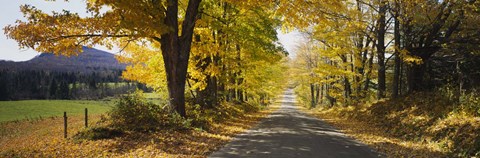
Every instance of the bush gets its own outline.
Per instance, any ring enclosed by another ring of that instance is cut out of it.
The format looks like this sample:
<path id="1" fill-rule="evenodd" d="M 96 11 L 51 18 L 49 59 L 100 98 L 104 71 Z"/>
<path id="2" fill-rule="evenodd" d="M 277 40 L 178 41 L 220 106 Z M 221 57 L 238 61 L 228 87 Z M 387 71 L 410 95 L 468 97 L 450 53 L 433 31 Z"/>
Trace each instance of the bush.
<path id="1" fill-rule="evenodd" d="M 184 119 L 175 112 L 168 107 L 170 106 L 161 106 L 147 101 L 144 96 L 140 93 L 136 92 L 136 93 L 128 95 L 122 96 L 109 113 L 109 114 L 113 127 L 118 128 L 123 130 L 142 131 L 151 131 L 158 130 L 164 128 L 187 128 L 190 126 L 188 121 Z"/>
<path id="2" fill-rule="evenodd" d="M 473 89 L 465 90 L 466 89 L 461 90 L 460 91 L 458 87 L 455 87 L 451 85 L 446 85 L 446 86 L 439 88 L 439 90 L 440 94 L 456 105 L 454 110 L 457 111 L 462 111 L 477 117 L 480 116 L 480 93 L 477 89 Z"/>
<path id="3" fill-rule="evenodd" d="M 95 127 L 91 128 L 86 129 L 88 130 L 82 131 L 80 132 L 73 137 L 75 141 L 76 140 L 84 140 L 82 139 L 91 140 L 110 139 L 121 136 L 125 133 L 121 131 L 116 129 L 105 127 Z"/>
<path id="4" fill-rule="evenodd" d="M 188 112 L 187 115 L 188 118 L 191 119 L 191 124 L 192 126 L 197 128 L 204 129 L 208 130 L 214 120 L 215 112 L 211 109 L 202 109 L 200 105 L 198 104 L 187 104 L 187 106 L 186 107 Z"/>
<path id="5" fill-rule="evenodd" d="M 460 108 L 466 112 L 475 116 L 480 116 L 480 94 L 475 90 L 465 94 L 462 94 L 459 99 Z"/>

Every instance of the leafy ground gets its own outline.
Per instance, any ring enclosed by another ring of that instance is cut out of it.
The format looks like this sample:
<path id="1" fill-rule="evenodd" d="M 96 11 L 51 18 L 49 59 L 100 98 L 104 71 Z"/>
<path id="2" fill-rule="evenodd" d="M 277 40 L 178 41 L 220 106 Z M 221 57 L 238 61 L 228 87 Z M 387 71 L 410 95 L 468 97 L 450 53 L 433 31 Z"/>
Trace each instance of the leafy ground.
<path id="1" fill-rule="evenodd" d="M 63 139 L 63 118 L 59 117 L 46 118 L 29 121 L 10 122 L 0 123 L 0 157 L 204 157 L 213 151 L 227 143 L 235 135 L 248 129 L 254 125 L 262 118 L 266 116 L 274 109 L 279 106 L 271 106 L 270 108 L 257 112 L 246 114 L 220 122 L 213 123 L 208 131 L 196 129 L 180 130 L 171 130 L 167 129 L 150 133 L 128 132 L 124 133 L 117 137 L 109 139 L 89 140 L 81 140 L 73 139 L 71 136 L 85 130 L 83 126 L 83 117 L 79 116 L 69 117 L 69 139 Z M 91 120 L 100 124 L 102 115 L 94 115 Z"/>
<path id="2" fill-rule="evenodd" d="M 23 101 L 0 101 L 0 122 L 22 120 L 27 119 L 29 120 L 42 118 L 58 116 L 63 116 L 63 112 L 67 112 L 67 115 L 80 115 L 84 113 L 84 109 L 87 107 L 90 114 L 99 114 L 104 113 L 110 109 L 113 102 L 111 101 L 98 101 L 76 100 L 27 100 Z"/>
<path id="3" fill-rule="evenodd" d="M 460 110 L 455 110 L 451 103 L 440 96 L 436 96 L 431 94 L 416 94 L 409 97 L 405 97 L 398 100 L 393 100 L 381 101 L 371 104 L 345 107 L 321 108 L 305 111 L 330 123 L 349 135 L 377 149 L 377 151 L 384 153 L 390 157 L 475 157 L 480 155 L 480 122 L 480 118 Z"/>

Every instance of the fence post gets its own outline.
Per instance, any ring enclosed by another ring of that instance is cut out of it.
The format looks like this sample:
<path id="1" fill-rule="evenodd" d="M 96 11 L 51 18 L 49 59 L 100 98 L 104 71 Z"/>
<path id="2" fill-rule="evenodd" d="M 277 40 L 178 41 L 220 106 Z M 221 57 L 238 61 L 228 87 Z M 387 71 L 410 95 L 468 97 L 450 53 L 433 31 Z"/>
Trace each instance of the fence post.
<path id="1" fill-rule="evenodd" d="M 68 113 L 64 112 L 64 138 L 67 138 L 67 114 Z"/>
<path id="2" fill-rule="evenodd" d="M 88 110 L 89 109 L 85 108 L 85 126 L 87 129 L 88 125 Z"/>

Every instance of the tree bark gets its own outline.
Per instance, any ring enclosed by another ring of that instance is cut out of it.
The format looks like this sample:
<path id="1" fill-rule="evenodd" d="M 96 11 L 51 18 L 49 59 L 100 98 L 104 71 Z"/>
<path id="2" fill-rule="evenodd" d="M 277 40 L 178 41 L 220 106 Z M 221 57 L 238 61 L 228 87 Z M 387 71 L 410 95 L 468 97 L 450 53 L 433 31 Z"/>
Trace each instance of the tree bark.
<path id="1" fill-rule="evenodd" d="M 422 91 L 426 89 L 424 82 L 424 76 L 426 69 L 426 64 L 428 63 L 430 59 L 433 54 L 441 49 L 441 47 L 437 46 L 430 46 L 432 47 L 411 48 L 409 52 L 414 55 L 421 58 L 422 62 L 423 63 L 409 65 L 408 70 L 407 78 L 408 84 L 408 92 L 410 93 L 416 91 Z"/>
<path id="2" fill-rule="evenodd" d="M 400 72 L 401 59 L 400 58 L 400 50 L 399 52 L 401 46 L 400 42 L 400 24 L 398 16 L 399 16 L 399 5 L 397 1 L 395 5 L 397 12 L 394 18 L 395 18 L 394 29 L 395 50 L 394 55 L 395 53 L 395 60 L 394 75 L 392 83 L 392 98 L 397 98 L 399 93 Z"/>
<path id="3" fill-rule="evenodd" d="M 182 117 L 186 117 L 185 104 L 185 93 L 186 77 L 193 33 L 199 6 L 201 0 L 189 0 L 184 20 L 182 24 L 182 29 L 181 36 L 179 36 L 178 11 L 178 0 L 168 0 L 168 4 L 164 21 L 165 24 L 170 27 L 171 31 L 165 34 L 163 34 L 159 40 L 161 44 L 161 47 L 167 79 L 167 83 L 169 95 L 169 102 L 173 109 Z"/>
<path id="4" fill-rule="evenodd" d="M 348 103 L 349 98 L 350 100 L 351 92 L 351 85 L 347 76 L 342 77 L 344 78 L 344 89 L 345 87 L 344 91 L 345 103 Z"/>
<path id="5" fill-rule="evenodd" d="M 416 91 L 422 91 L 424 88 L 423 79 L 425 68 L 425 64 L 414 64 L 410 66 L 409 65 L 409 70 L 407 78 L 408 82 L 408 89 L 409 93 Z"/>
<path id="6" fill-rule="evenodd" d="M 378 85 L 377 98 L 380 99 L 385 97 L 385 88 L 386 90 L 385 79 L 386 76 L 385 71 L 385 42 L 386 22 L 386 10 L 387 8 L 386 3 L 388 3 L 384 0 L 380 0 L 379 14 L 377 34 L 377 40 L 378 38 L 377 45 L 377 57 L 378 67 L 377 71 L 378 75 Z"/>
<path id="7" fill-rule="evenodd" d="M 365 93 L 364 95 L 365 97 L 367 93 L 370 88 L 370 83 L 371 77 L 370 77 L 372 73 L 373 69 L 373 63 L 374 53 L 372 50 L 370 58 L 368 60 L 368 70 L 366 74 L 365 84 L 363 92 Z M 373 41 L 372 48 L 373 49 L 376 45 L 376 41 Z"/>
<path id="8" fill-rule="evenodd" d="M 324 84 L 322 84 L 319 93 L 320 91 L 319 99 L 319 103 L 322 104 L 323 104 L 324 88 L 326 85 Z"/>
<path id="9" fill-rule="evenodd" d="M 311 106 L 309 107 L 314 108 L 315 106 L 315 93 L 314 84 L 312 83 L 310 83 L 310 87 L 311 99 Z"/>
<path id="10" fill-rule="evenodd" d="M 236 86 L 237 88 L 236 93 L 237 91 L 236 98 L 237 96 L 237 101 L 242 102 L 243 102 L 243 93 L 241 88 L 240 87 L 243 83 L 243 78 L 241 77 L 242 71 L 243 70 L 238 70 L 235 74 Z M 237 43 L 236 48 L 237 53 L 236 60 L 238 68 L 240 68 L 242 63 L 241 52 L 241 48 Z"/>
<path id="11" fill-rule="evenodd" d="M 321 98 L 320 97 L 320 85 L 318 84 L 316 84 L 315 88 L 316 86 L 316 96 L 315 105 L 318 105 Z"/>

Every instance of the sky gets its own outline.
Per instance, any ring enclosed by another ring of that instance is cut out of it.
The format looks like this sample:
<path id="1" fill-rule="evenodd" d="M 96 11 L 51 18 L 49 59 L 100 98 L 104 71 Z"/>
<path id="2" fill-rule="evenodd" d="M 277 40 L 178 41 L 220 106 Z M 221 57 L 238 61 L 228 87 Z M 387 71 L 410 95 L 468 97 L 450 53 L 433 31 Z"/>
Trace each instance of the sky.
<path id="1" fill-rule="evenodd" d="M 7 38 L 3 30 L 4 27 L 10 24 L 15 24 L 15 20 L 24 20 L 23 14 L 20 11 L 20 5 L 27 4 L 32 5 L 42 10 L 47 13 L 51 13 L 51 11 L 60 11 L 63 9 L 78 13 L 81 16 L 86 16 L 87 14 L 85 11 L 86 6 L 85 5 L 84 0 L 71 0 L 68 2 L 64 2 L 63 0 L 59 0 L 54 2 L 50 1 L 38 0 L 9 0 L 9 3 L 3 3 L 0 7 L 0 26 L 1 30 L 0 39 L 0 60 L 19 61 L 24 61 L 29 60 L 39 54 L 39 53 L 31 49 L 20 49 L 16 41 Z M 282 33 L 281 31 L 277 31 L 278 33 L 278 37 L 280 42 L 289 53 L 292 58 L 295 56 L 294 50 L 298 42 L 301 42 L 303 38 L 298 31 L 294 31 L 286 33 Z M 118 51 L 118 49 L 110 50 L 104 47 L 99 46 L 94 48 L 114 53 Z"/>

